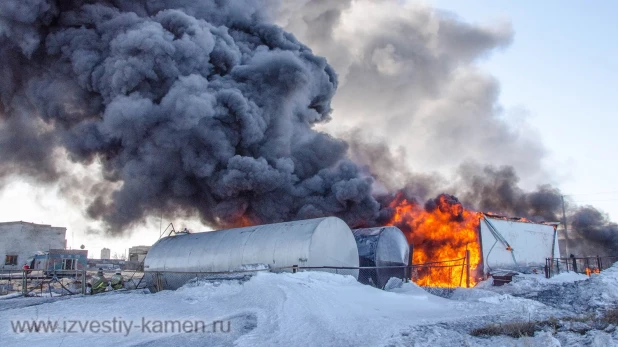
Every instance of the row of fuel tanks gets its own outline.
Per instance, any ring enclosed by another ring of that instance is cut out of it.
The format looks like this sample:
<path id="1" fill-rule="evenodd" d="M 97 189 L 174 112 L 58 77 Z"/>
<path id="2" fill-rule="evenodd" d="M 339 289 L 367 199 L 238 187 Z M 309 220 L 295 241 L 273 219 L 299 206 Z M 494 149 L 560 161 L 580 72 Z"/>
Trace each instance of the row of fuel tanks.
<path id="1" fill-rule="evenodd" d="M 157 282 L 150 288 L 163 289 L 176 289 L 185 284 L 187 280 L 206 274 L 205 277 L 225 274 L 246 273 L 254 269 L 270 269 L 270 271 L 292 272 L 298 270 L 325 271 L 352 275 L 362 283 L 369 284 L 382 288 L 391 277 L 402 278 L 406 277 L 406 268 L 402 267 L 408 265 L 410 260 L 410 248 L 402 231 L 392 226 L 351 230 L 344 221 L 334 216 L 316 219 L 304 220 L 198 233 L 179 233 L 161 239 L 152 246 L 144 262 L 145 279 Z M 380 267 L 376 269 L 357 269 L 360 267 Z"/>

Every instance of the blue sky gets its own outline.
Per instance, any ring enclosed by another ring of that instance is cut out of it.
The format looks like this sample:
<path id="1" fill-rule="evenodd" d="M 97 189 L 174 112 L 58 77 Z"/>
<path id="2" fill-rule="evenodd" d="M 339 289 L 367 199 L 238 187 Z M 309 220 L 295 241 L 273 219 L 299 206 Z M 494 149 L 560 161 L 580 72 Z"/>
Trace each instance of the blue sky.
<path id="1" fill-rule="evenodd" d="M 556 172 L 551 181 L 555 181 L 565 194 L 571 194 L 573 200 L 591 204 L 608 212 L 614 221 L 618 220 L 618 163 L 615 156 L 615 149 L 618 144 L 618 120 L 615 113 L 618 108 L 618 97 L 615 84 L 618 79 L 618 24 L 615 19 L 618 12 L 618 2 L 612 1 L 475 1 L 434 0 L 427 2 L 439 8 L 453 12 L 466 21 L 481 24 L 509 21 L 515 33 L 513 43 L 503 51 L 494 54 L 480 64 L 501 82 L 501 102 L 506 109 L 524 108 L 529 116 L 528 120 L 542 132 L 543 141 L 549 152 L 545 164 Z"/>

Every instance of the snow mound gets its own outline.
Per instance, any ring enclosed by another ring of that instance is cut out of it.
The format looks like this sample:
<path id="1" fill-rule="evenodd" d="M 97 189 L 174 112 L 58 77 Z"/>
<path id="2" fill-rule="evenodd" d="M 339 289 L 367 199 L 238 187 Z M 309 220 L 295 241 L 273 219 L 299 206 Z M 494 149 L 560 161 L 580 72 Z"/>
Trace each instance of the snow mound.
<path id="1" fill-rule="evenodd" d="M 429 324 L 447 320 L 462 319 L 470 315 L 470 308 L 453 305 L 451 301 L 430 295 L 412 283 L 405 283 L 389 292 L 361 284 L 351 276 L 344 276 L 323 272 L 276 273 L 260 273 L 245 281 L 194 282 L 174 291 L 164 291 L 148 295 L 132 292 L 126 294 L 83 296 L 60 302 L 47 303 L 36 306 L 4 311 L 3 315 L 12 319 L 93 320 L 109 320 L 121 316 L 123 320 L 139 322 L 144 318 L 151 320 L 201 320 L 210 322 L 219 320 L 231 322 L 231 331 L 227 333 L 200 335 L 175 334 L 132 333 L 127 336 L 120 334 L 106 334 L 103 340 L 95 334 L 17 334 L 10 332 L 9 322 L 0 320 L 0 336 L 4 345 L 77 345 L 102 346 L 191 344 L 210 345 L 264 346 L 283 345 L 306 346 L 325 345 L 379 345 L 403 329 L 409 329 L 410 325 Z"/>
<path id="2" fill-rule="evenodd" d="M 457 288 L 453 293 L 450 298 L 451 300 L 466 301 L 478 301 L 481 299 L 494 296 L 497 296 L 501 294 L 488 290 L 475 288 Z"/>
<path id="3" fill-rule="evenodd" d="M 618 305 L 618 263 L 615 263 L 613 266 L 603 271 L 599 274 L 593 274 L 585 287 L 582 291 L 582 294 L 589 294 L 587 295 L 582 295 L 588 299 L 588 305 L 599 307 L 606 307 Z"/>
<path id="4" fill-rule="evenodd" d="M 552 282 L 534 277 L 525 277 L 514 283 L 506 286 L 454 290 L 452 300 L 432 295 L 414 283 L 392 283 L 389 292 L 361 284 L 352 277 L 323 272 L 276 273 L 260 272 L 246 280 L 193 281 L 175 291 L 162 291 L 151 295 L 138 291 L 111 292 L 92 296 L 73 296 L 69 298 L 14 298 L 0 301 L 0 338 L 2 345 L 124 346 L 215 345 L 254 346 L 315 346 L 432 345 L 459 346 L 463 344 L 484 346 L 507 345 L 554 346 L 558 340 L 540 331 L 532 338 L 515 339 L 504 337 L 480 338 L 469 336 L 471 329 L 494 323 L 514 320 L 547 319 L 561 312 L 545 302 L 570 305 L 570 310 L 584 302 L 600 301 L 605 298 L 618 298 L 618 267 L 585 281 L 565 282 Z M 18 334 L 11 331 L 10 320 L 38 319 L 91 321 L 117 318 L 137 323 L 143 320 L 173 320 L 213 322 L 229 322 L 230 330 L 223 333 L 157 333 L 134 331 L 126 335 L 112 333 L 103 335 L 90 332 L 75 334 L 42 333 Z M 535 287 L 543 289 L 529 298 L 498 290 L 516 291 Z M 583 341 L 606 341 L 609 335 L 590 333 Z M 556 335 L 561 342 L 581 337 Z"/>
<path id="5" fill-rule="evenodd" d="M 581 274 L 573 272 L 564 272 L 549 278 L 551 279 L 547 279 L 548 282 L 559 283 L 575 282 L 578 281 L 588 280 L 590 277 L 584 274 Z"/>
<path id="6" fill-rule="evenodd" d="M 400 287 L 391 289 L 391 292 L 397 293 L 411 297 L 415 299 L 423 300 L 427 300 L 431 297 L 438 299 L 442 299 L 437 297 L 430 294 L 422 288 L 413 282 L 406 282 L 408 283 L 403 283 Z"/>
<path id="7" fill-rule="evenodd" d="M 11 293 L 4 295 L 0 296 L 0 300 L 12 299 L 18 297 L 22 296 L 22 294 L 20 293 Z"/>
<path id="8" fill-rule="evenodd" d="M 572 272 L 563 273 L 547 280 L 542 275 L 519 275 L 514 277 L 512 282 L 500 287 L 487 287 L 487 289 L 500 294 L 507 294 L 534 300 L 558 309 L 577 313 L 594 312 L 618 305 L 618 263 L 611 267 L 590 277 Z"/>

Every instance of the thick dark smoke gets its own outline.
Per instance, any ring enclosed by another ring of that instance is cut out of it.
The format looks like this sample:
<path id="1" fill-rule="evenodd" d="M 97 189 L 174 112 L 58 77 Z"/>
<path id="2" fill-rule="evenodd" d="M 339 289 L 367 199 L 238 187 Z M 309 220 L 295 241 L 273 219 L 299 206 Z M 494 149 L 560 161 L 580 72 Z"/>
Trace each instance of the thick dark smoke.
<path id="1" fill-rule="evenodd" d="M 366 171 L 374 174 L 378 186 L 375 192 L 385 192 L 379 199 L 383 206 L 387 206 L 397 197 L 389 192 L 399 191 L 408 201 L 415 201 L 419 206 L 424 203 L 425 210 L 430 211 L 436 208 L 438 199 L 442 197 L 450 202 L 447 206 L 461 206 L 460 201 L 468 209 L 476 211 L 489 212 L 509 217 L 524 217 L 537 222 L 563 222 L 562 205 L 562 191 L 548 184 L 538 185 L 535 190 L 528 191 L 520 188 L 520 179 L 512 165 L 497 167 L 470 162 L 462 164 L 450 180 L 438 174 L 424 174 L 412 173 L 407 166 L 403 149 L 393 152 L 386 144 L 363 138 L 361 132 L 352 132 L 345 137 L 349 140 L 351 157 Z M 591 206 L 578 206 L 565 197 L 569 252 L 578 255 L 618 255 L 618 225 L 610 221 L 607 215 Z M 378 223 L 390 220 L 392 213 L 387 209 L 382 209 Z"/>
<path id="2" fill-rule="evenodd" d="M 312 129 L 313 125 L 330 119 L 332 98 L 337 86 L 337 76 L 327 62 L 282 29 L 267 22 L 260 1 L 164 1 L 10 0 L 0 2 L 0 140 L 0 175 L 26 174 L 51 183 L 63 175 L 54 153 L 63 148 L 74 162 L 86 163 L 101 161 L 106 179 L 121 185 L 111 196 L 92 196 L 88 210 L 90 217 L 104 220 L 112 232 L 117 232 L 153 213 L 171 215 L 179 211 L 198 211 L 203 221 L 216 227 L 258 222 L 262 223 L 337 214 L 353 226 L 375 218 L 379 205 L 372 196 L 372 179 L 361 174 L 357 166 L 346 158 L 347 143 Z"/>
<path id="3" fill-rule="evenodd" d="M 479 211 L 499 213 L 508 216 L 525 217 L 539 222 L 542 221 L 553 222 L 562 220 L 561 210 L 562 206 L 561 194 L 559 190 L 549 185 L 538 186 L 536 190 L 529 192 L 519 187 L 519 178 L 512 166 L 503 166 L 498 168 L 490 166 L 481 166 L 467 162 L 459 168 L 458 179 L 454 186 L 450 188 L 460 199 Z"/>
<path id="4" fill-rule="evenodd" d="M 492 212 L 507 216 L 525 217 L 534 221 L 559 222 L 564 223 L 562 207 L 562 194 L 560 190 L 548 184 L 540 185 L 533 191 L 525 191 L 519 187 L 519 178 L 512 166 L 494 167 L 468 163 L 461 166 L 457 174 L 458 178 L 455 183 L 448 191 L 455 193 L 469 208 L 485 212 Z M 577 206 L 565 198 L 569 253 L 592 256 L 597 255 L 618 255 L 618 225 L 610 221 L 607 215 L 591 206 Z"/>
<path id="5" fill-rule="evenodd" d="M 569 246 L 578 251 L 579 254 L 583 254 L 591 256 L 598 255 L 618 255 L 618 224 L 611 222 L 606 214 L 603 213 L 591 206 L 585 206 L 577 209 L 571 216 L 571 227 L 574 234 L 571 238 L 575 238 L 578 243 L 572 242 Z"/>
<path id="6" fill-rule="evenodd" d="M 455 16 L 425 6 L 394 1 L 371 1 L 147 0 L 0 0 L 0 188 L 11 175 L 27 176 L 46 183 L 60 182 L 61 190 L 79 204 L 86 204 L 89 217 L 104 221 L 114 235 L 152 215 L 171 217 L 197 213 L 205 224 L 222 227 L 336 215 L 354 226 L 368 226 L 387 221 L 393 212 L 385 208 L 398 192 L 432 209 L 439 193 L 455 194 L 466 208 L 547 221 L 561 221 L 561 191 L 545 184 L 532 191 L 522 190 L 516 171 L 527 177 L 543 176 L 540 163 L 546 153 L 538 133 L 524 122 L 512 126 L 498 102 L 499 82 L 478 69 L 476 62 L 512 42 L 511 26 L 484 27 L 463 22 Z M 567 211 L 572 236 L 587 239 L 585 253 L 597 248 L 609 254 L 618 250 L 617 227 L 595 208 L 570 205 Z M 314 128 L 331 120 L 334 104 L 342 124 L 349 123 L 362 127 L 338 139 Z M 75 177 L 66 164 L 66 157 L 79 164 L 100 164 L 105 182 Z M 328 59 L 340 74 L 340 82 L 331 65 L 283 29 L 270 23 L 274 12 L 279 23 Z M 454 177 L 427 172 L 426 167 L 444 172 L 463 163 Z M 365 13 L 372 13 L 372 21 L 363 20 Z M 471 163 L 493 163 L 495 167 Z"/>

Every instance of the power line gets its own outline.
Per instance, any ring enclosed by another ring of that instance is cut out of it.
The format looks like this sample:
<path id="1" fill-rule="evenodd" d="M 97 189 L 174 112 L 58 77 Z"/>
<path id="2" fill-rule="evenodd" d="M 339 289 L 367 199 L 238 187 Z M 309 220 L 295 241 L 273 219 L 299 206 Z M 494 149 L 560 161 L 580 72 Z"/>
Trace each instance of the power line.
<path id="1" fill-rule="evenodd" d="M 599 195 L 614 194 L 618 194 L 618 191 L 614 191 L 610 192 L 603 192 L 591 193 L 573 194 L 563 194 L 563 196 L 576 196 L 593 195 Z"/>
<path id="2" fill-rule="evenodd" d="M 618 198 L 614 199 L 610 199 L 598 200 L 590 200 L 572 201 L 573 202 L 578 203 L 582 203 L 599 202 L 603 202 L 618 201 Z"/>

